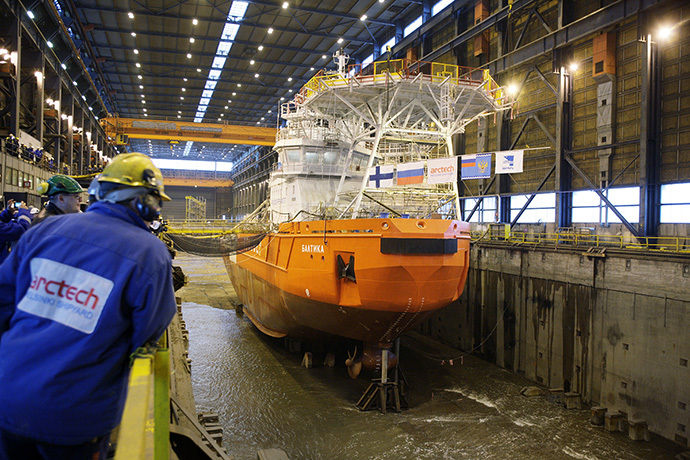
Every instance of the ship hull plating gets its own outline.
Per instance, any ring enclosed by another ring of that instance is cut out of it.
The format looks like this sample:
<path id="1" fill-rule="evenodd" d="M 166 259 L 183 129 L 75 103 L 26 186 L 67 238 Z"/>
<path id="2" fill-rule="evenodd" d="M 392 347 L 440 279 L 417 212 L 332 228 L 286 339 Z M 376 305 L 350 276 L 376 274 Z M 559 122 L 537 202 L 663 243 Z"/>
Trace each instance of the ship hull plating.
<path id="1" fill-rule="evenodd" d="M 262 332 L 275 337 L 289 336 L 297 339 L 323 341 L 335 337 L 343 337 L 374 344 L 389 343 L 459 297 L 463 290 L 468 269 L 469 239 L 469 225 L 463 222 L 446 220 L 389 219 L 357 219 L 353 220 L 296 222 L 281 225 L 279 233 L 268 235 L 253 251 L 225 257 L 226 267 L 239 298 L 248 316 Z"/>

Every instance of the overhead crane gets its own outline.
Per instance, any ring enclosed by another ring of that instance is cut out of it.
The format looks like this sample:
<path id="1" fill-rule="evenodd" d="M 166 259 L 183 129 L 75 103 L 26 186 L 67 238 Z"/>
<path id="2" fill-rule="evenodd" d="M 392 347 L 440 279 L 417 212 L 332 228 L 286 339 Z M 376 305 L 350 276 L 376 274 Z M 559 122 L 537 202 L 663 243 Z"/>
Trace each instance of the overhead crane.
<path id="1" fill-rule="evenodd" d="M 124 145 L 128 143 L 128 138 L 165 140 L 170 141 L 182 141 L 209 142 L 233 144 L 271 146 L 275 144 L 277 130 L 275 128 L 211 123 L 197 123 L 162 120 L 149 120 L 115 117 L 107 117 L 99 120 L 111 144 Z"/>

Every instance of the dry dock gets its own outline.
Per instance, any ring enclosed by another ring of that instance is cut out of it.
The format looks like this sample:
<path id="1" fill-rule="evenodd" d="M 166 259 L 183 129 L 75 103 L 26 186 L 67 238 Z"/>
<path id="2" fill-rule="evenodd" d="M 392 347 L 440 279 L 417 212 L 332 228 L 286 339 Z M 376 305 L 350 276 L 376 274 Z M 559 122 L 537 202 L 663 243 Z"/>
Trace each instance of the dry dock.
<path id="1" fill-rule="evenodd" d="M 192 383 L 198 411 L 212 411 L 218 414 L 228 452 L 236 459 L 254 459 L 258 449 L 281 448 L 293 459 L 545 459 L 625 460 L 671 459 L 688 449 L 652 435 L 650 442 L 634 441 L 621 432 L 611 432 L 590 423 L 590 407 L 569 410 L 546 395 L 527 397 L 520 394 L 521 388 L 535 384 L 513 373 L 471 356 L 441 364 L 437 357 L 457 357 L 463 353 L 417 335 L 404 339 L 401 354 L 402 365 L 410 385 L 406 398 L 411 408 L 399 413 L 359 412 L 354 405 L 369 381 L 362 375 L 356 382 L 350 379 L 341 361 L 333 368 L 321 365 L 322 359 L 315 353 L 315 369 L 300 368 L 302 356 L 261 335 L 246 318 L 238 317 L 232 309 L 232 301 L 236 299 L 221 259 L 207 259 L 181 254 L 175 259 L 189 278 L 189 284 L 178 292 L 182 299 L 182 312 L 189 334 L 189 355 L 192 360 Z"/>

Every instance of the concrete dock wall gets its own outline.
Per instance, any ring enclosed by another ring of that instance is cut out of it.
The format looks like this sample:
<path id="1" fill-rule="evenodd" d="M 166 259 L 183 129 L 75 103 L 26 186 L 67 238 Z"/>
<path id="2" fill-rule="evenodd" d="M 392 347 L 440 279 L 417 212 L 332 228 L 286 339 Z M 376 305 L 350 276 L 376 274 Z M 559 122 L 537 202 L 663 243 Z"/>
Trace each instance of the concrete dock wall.
<path id="1" fill-rule="evenodd" d="M 420 330 L 431 337 L 464 350 L 476 349 L 476 354 L 545 386 L 580 393 L 585 402 L 606 407 L 609 412 L 621 411 L 628 420 L 646 420 L 651 431 L 687 446 L 690 427 L 690 257 L 663 253 L 645 254 L 628 251 L 607 251 L 603 254 L 586 252 L 587 248 L 566 247 L 550 248 L 519 247 L 490 243 L 477 243 L 472 246 L 470 272 L 466 289 L 459 300 L 422 325 Z"/>

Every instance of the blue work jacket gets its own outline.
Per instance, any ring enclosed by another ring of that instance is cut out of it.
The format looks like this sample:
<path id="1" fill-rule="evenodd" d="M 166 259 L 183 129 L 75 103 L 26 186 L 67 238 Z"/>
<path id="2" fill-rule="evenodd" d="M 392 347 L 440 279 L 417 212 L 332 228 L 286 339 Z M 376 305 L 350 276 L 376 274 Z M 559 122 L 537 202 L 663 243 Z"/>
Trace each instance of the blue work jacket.
<path id="1" fill-rule="evenodd" d="M 146 224 L 131 210 L 121 205 L 99 202 L 91 206 L 85 213 L 71 214 L 50 219 L 28 230 L 0 268 L 0 427 L 14 434 L 49 443 L 67 445 L 81 444 L 111 431 L 120 421 L 126 397 L 130 355 L 145 342 L 156 339 L 163 333 L 176 311 L 172 281 L 171 258 L 165 245 L 148 231 Z"/>
<path id="2" fill-rule="evenodd" d="M 12 214 L 8 208 L 0 212 L 0 264 L 6 259 L 9 254 L 9 244 L 12 242 L 17 241 L 32 223 L 29 209 L 19 208 L 16 220 L 12 220 Z"/>

